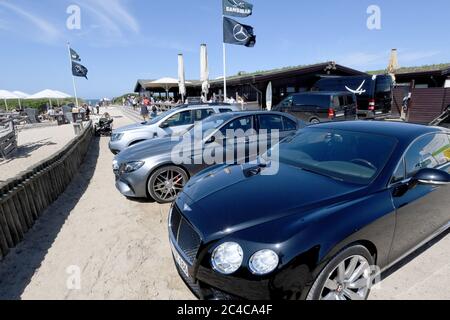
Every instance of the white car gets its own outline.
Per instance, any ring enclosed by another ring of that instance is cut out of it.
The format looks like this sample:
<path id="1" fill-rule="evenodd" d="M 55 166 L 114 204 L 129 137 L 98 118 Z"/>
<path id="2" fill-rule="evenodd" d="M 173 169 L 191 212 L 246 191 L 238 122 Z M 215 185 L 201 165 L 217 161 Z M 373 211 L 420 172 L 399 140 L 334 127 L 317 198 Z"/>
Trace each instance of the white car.
<path id="1" fill-rule="evenodd" d="M 152 139 L 177 135 L 181 135 L 187 131 L 193 126 L 195 122 L 201 121 L 214 114 L 225 113 L 227 112 L 240 111 L 239 107 L 226 104 L 203 104 L 201 105 L 185 105 L 168 111 L 149 121 L 127 126 L 114 130 L 109 144 L 109 148 L 113 154 L 117 154 L 129 147 L 138 143 Z"/>

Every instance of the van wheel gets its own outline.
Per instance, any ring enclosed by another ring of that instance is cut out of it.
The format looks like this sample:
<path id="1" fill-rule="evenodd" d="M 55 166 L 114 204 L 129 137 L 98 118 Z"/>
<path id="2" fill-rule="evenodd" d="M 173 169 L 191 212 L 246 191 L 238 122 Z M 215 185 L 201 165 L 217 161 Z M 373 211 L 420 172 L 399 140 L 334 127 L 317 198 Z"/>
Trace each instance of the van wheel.
<path id="1" fill-rule="evenodd" d="M 360 244 L 346 249 L 333 258 L 327 265 L 317 278 L 308 295 L 306 300 L 366 300 L 369 295 L 372 282 L 371 266 L 374 264 L 374 259 L 366 248 Z"/>
<path id="2" fill-rule="evenodd" d="M 316 118 L 314 118 L 310 120 L 310 123 L 314 125 L 315 124 L 320 124 L 320 120 Z"/>
<path id="3" fill-rule="evenodd" d="M 168 166 L 159 169 L 154 172 L 149 179 L 147 188 L 150 196 L 157 202 L 161 204 L 173 202 L 177 196 L 182 190 L 187 182 L 189 178 L 187 173 L 182 168 L 175 166 Z"/>

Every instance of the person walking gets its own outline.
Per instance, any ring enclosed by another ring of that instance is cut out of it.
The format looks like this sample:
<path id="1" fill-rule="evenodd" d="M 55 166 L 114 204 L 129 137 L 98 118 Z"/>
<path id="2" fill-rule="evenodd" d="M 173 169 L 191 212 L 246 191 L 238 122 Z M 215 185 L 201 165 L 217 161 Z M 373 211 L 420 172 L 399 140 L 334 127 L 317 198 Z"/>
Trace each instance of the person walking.
<path id="1" fill-rule="evenodd" d="M 141 105 L 141 109 L 140 113 L 144 120 L 145 123 L 148 120 L 149 116 L 149 111 L 148 109 L 149 101 L 146 97 Z"/>

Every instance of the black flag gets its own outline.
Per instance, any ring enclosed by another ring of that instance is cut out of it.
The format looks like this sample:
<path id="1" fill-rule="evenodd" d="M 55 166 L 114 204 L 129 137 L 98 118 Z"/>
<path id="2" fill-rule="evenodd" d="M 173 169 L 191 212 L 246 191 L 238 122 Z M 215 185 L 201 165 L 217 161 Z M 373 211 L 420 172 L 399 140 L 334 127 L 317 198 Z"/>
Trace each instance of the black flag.
<path id="1" fill-rule="evenodd" d="M 72 61 L 76 61 L 80 62 L 81 60 L 79 55 L 76 51 L 71 48 L 70 49 L 70 53 Z"/>
<path id="2" fill-rule="evenodd" d="M 245 17 L 252 15 L 253 7 L 253 5 L 245 1 L 241 0 L 223 0 L 223 14 L 228 16 Z"/>
<path id="3" fill-rule="evenodd" d="M 74 62 L 72 62 L 72 72 L 74 76 L 81 77 L 85 77 L 87 80 L 88 69 L 82 65 L 78 63 Z"/>
<path id="4" fill-rule="evenodd" d="M 223 24 L 223 42 L 225 43 L 239 45 L 243 45 L 247 47 L 253 47 L 256 42 L 256 37 L 253 32 L 253 27 L 247 25 L 241 24 L 238 22 L 229 18 L 224 17 Z"/>

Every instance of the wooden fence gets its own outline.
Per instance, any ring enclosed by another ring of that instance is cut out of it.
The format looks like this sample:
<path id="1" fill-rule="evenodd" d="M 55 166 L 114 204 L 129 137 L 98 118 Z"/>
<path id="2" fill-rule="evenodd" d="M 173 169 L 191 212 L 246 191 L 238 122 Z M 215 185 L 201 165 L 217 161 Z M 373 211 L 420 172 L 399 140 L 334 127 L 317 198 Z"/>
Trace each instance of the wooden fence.
<path id="1" fill-rule="evenodd" d="M 425 124 L 429 123 L 440 115 L 446 108 L 450 103 L 450 89 L 446 88 L 414 88 L 411 93 L 412 93 L 410 109 L 408 115 L 408 122 L 421 123 Z"/>
<path id="2" fill-rule="evenodd" d="M 81 134 L 75 138 L 65 147 L 55 155 L 41 162 L 14 178 L 0 185 L 0 260 L 23 239 L 27 231 L 31 229 L 35 222 L 41 215 L 49 205 L 53 203 L 64 191 L 71 181 L 73 177 L 77 174 L 87 152 L 93 135 L 93 129 L 92 122 L 89 122 Z"/>
<path id="3" fill-rule="evenodd" d="M 403 100 L 403 99 L 411 91 L 411 100 L 407 116 L 407 121 L 414 123 L 428 124 L 444 112 L 448 105 L 450 105 L 450 88 L 415 88 L 411 89 L 408 87 L 396 87 L 393 93 L 394 101 L 393 99 L 392 114 L 396 116 L 400 116 Z"/>

